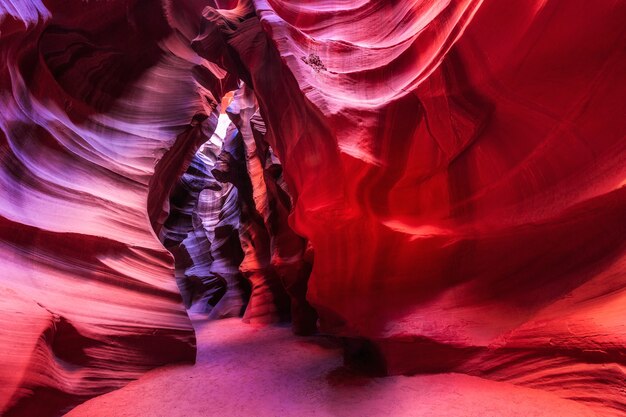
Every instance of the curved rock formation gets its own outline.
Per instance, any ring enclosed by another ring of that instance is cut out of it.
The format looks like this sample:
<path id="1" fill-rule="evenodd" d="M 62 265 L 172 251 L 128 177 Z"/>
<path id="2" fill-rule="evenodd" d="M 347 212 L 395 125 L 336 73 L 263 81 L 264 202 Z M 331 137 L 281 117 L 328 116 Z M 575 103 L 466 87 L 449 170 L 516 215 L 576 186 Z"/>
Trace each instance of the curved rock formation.
<path id="1" fill-rule="evenodd" d="M 282 166 L 265 140 L 266 129 L 252 90 L 244 86 L 222 99 L 222 109 L 230 103 L 219 119 L 225 130 L 223 138 L 217 134 L 197 151 L 186 171 L 173 189 L 170 199 L 169 215 L 161 231 L 161 240 L 176 258 L 177 278 L 187 308 L 217 318 L 236 316 L 243 312 L 243 321 L 250 323 L 273 323 L 292 319 L 294 331 L 299 334 L 310 334 L 316 331 L 316 314 L 306 300 L 307 281 L 311 270 L 311 261 L 305 258 L 306 241 L 288 226 L 288 216 L 293 205 L 282 175 Z M 226 128 L 224 121 L 231 120 Z"/>
<path id="2" fill-rule="evenodd" d="M 231 62 L 224 62 L 253 88 L 268 126 L 267 140 L 279 155 L 296 204 L 292 224 L 316 249 L 308 296 L 320 315 L 323 330 L 336 334 L 364 338 L 371 342 L 354 348 L 359 355 L 374 353 L 387 373 L 459 371 L 541 388 L 595 407 L 603 415 L 622 415 L 625 409 L 625 329 L 624 325 L 626 277 L 624 269 L 626 138 L 623 73 L 626 65 L 623 24 L 626 8 L 609 0 L 590 8 L 583 2 L 548 1 L 501 3 L 494 1 L 408 2 L 359 2 L 340 10 L 330 2 L 258 1 L 251 7 L 243 5 L 228 13 L 205 9 L 205 30 L 191 45 L 202 56 L 214 31 L 221 31 Z"/>
<path id="3" fill-rule="evenodd" d="M 321 331 L 347 338 L 348 361 L 373 363 L 383 373 L 458 372 L 546 390 L 591 408 L 604 417 L 626 415 L 626 181 L 626 49 L 626 6 L 621 1 L 543 0 L 357 1 L 251 0 L 142 2 L 16 1 L 0 0 L 0 159 L 0 250 L 2 254 L 0 346 L 5 353 L 0 374 L 0 406 L 6 415 L 54 415 L 81 400 L 117 387 L 153 366 L 170 361 L 193 359 L 193 334 L 175 284 L 171 258 L 155 237 L 182 230 L 171 242 L 186 240 L 187 277 L 218 278 L 226 295 L 211 310 L 229 315 L 241 307 L 235 287 L 240 269 L 253 283 L 249 317 L 273 320 L 282 313 L 269 289 L 280 280 L 291 298 L 296 331 L 310 332 L 319 313 Z M 244 84 L 228 112 L 235 125 L 212 172 L 217 176 L 238 165 L 240 173 L 224 180 L 221 192 L 191 185 L 197 216 L 168 230 L 171 195 L 195 167 L 194 155 L 216 130 L 219 100 Z M 219 225 L 211 213 L 228 213 Z"/>
<path id="4" fill-rule="evenodd" d="M 211 254 L 211 242 L 203 225 L 201 217 L 197 210 L 200 194 L 206 191 L 220 192 L 222 188 L 212 176 L 208 168 L 215 162 L 199 151 L 194 156 L 187 170 L 181 177 L 173 189 L 170 199 L 169 215 L 161 231 L 161 240 L 166 248 L 174 255 L 175 261 L 177 283 L 181 291 L 186 308 L 195 312 L 208 312 L 225 293 L 225 283 L 217 276 L 211 273 L 210 268 L 213 261 Z M 218 218 L 219 214 L 211 212 L 212 217 Z"/>
<path id="5" fill-rule="evenodd" d="M 282 167 L 265 140 L 265 124 L 259 112 L 253 91 L 245 86 L 235 94 L 233 102 L 226 111 L 240 133 L 234 137 L 241 148 L 239 170 L 246 173 L 236 182 L 240 197 L 241 217 L 241 231 L 240 236 L 245 256 L 239 268 L 251 283 L 251 299 L 243 320 L 254 322 L 266 322 L 279 321 L 292 313 L 295 333 L 309 333 L 314 331 L 316 316 L 312 311 L 309 315 L 303 314 L 307 309 L 312 310 L 305 299 L 307 282 L 310 270 L 306 270 L 303 259 L 305 244 L 305 240 L 295 234 L 288 225 L 287 216 L 291 209 L 292 203 L 282 176 Z M 294 287 L 298 282 L 303 290 L 299 293 Z M 291 296 L 291 310 L 288 298 L 287 293 Z"/>
<path id="6" fill-rule="evenodd" d="M 168 50 L 166 44 L 175 41 L 158 4 L 143 2 L 45 2 L 0 2 L 0 150 L 0 272 L 1 311 L 0 318 L 0 414 L 7 416 L 56 416 L 79 402 L 121 386 L 152 367 L 176 361 L 194 361 L 196 341 L 173 278 L 171 257 L 157 240 L 147 214 L 148 187 L 156 162 L 183 131 L 192 136 L 198 129 L 191 126 L 193 116 L 204 111 L 191 70 L 194 64 Z"/>

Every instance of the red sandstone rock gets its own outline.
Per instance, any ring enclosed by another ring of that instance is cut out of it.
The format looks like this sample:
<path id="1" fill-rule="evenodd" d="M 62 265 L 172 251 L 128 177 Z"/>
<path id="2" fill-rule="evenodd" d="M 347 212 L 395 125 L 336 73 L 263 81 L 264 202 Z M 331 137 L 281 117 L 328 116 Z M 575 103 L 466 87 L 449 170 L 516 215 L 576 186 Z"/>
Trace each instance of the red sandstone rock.
<path id="1" fill-rule="evenodd" d="M 265 127 L 263 138 L 279 158 L 292 201 L 266 178 L 271 169 L 249 171 L 267 189 L 258 201 L 283 198 L 275 225 L 283 226 L 287 211 L 295 233 L 282 233 L 269 226 L 262 266 L 273 265 L 294 299 L 303 299 L 308 274 L 302 235 L 316 251 L 307 296 L 319 315 L 323 332 L 351 338 L 349 360 L 374 359 L 385 373 L 460 372 L 545 390 L 589 406 L 601 416 L 623 416 L 626 411 L 626 291 L 626 158 L 625 5 L 620 1 L 496 0 L 318 2 L 271 0 L 203 2 L 96 2 L 0 2 L 0 147 L 0 236 L 2 309 L 0 343 L 4 355 L 0 377 L 0 405 L 7 415 L 54 415 L 69 405 L 111 389 L 161 363 L 192 358 L 193 335 L 174 283 L 171 258 L 156 239 L 169 213 L 168 198 L 199 146 L 214 132 L 218 102 L 241 81 L 253 90 Z M 251 132 L 260 151 L 259 126 L 250 112 Z M 270 214 L 253 204 L 267 226 Z"/>
<path id="2" fill-rule="evenodd" d="M 626 228 L 624 92 L 625 51 L 623 25 L 626 7 L 610 0 L 590 7 L 582 2 L 425 2 L 361 2 L 338 11 L 331 2 L 315 2 L 254 1 L 259 19 L 243 6 L 237 15 L 205 10 L 206 30 L 220 29 L 232 55 L 236 52 L 244 67 L 241 78 L 249 78 L 268 126 L 269 142 L 281 159 L 296 206 L 291 225 L 314 244 L 315 261 L 307 295 L 319 313 L 325 332 L 368 339 L 374 343 L 359 350 L 380 357 L 387 372 L 459 371 L 549 390 L 595 407 L 601 415 L 622 415 L 625 409 L 624 326 L 618 318 L 626 315 L 624 256 Z M 205 31 L 193 46 L 201 53 L 204 36 Z"/>

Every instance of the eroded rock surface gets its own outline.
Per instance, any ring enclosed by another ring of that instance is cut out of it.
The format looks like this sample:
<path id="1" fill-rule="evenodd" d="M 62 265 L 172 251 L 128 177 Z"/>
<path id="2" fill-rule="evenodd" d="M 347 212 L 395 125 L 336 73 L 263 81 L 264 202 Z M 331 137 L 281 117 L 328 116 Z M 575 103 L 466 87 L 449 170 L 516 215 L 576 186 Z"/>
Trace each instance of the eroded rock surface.
<path id="1" fill-rule="evenodd" d="M 458 371 L 545 389 L 594 407 L 602 416 L 625 414 L 625 352 L 626 274 L 624 268 L 626 220 L 624 92 L 625 38 L 622 22 L 626 14 L 624 4 L 608 1 L 589 7 L 584 2 L 528 1 L 374 2 L 358 2 L 339 8 L 329 2 L 258 1 L 222 14 L 206 8 L 204 30 L 191 46 L 202 55 L 212 32 L 220 31 L 242 80 L 252 85 L 267 125 L 266 139 L 280 157 L 295 205 L 291 225 L 311 242 L 316 254 L 307 297 L 319 313 L 323 331 L 370 340 L 354 353 L 379 358 L 386 373 Z"/>
<path id="2" fill-rule="evenodd" d="M 207 113 L 211 106 L 202 101 L 192 71 L 194 64 L 167 47 L 176 42 L 159 5 L 145 2 L 9 2 L 0 2 L 0 268 L 0 414 L 7 416 L 56 416 L 79 402 L 121 386 L 149 369 L 171 362 L 195 360 L 195 337 L 173 277 L 172 258 L 156 238 L 148 214 L 149 184 L 155 173 L 155 164 L 169 148 L 181 147 L 179 138 L 202 137 L 195 115 Z M 176 178 L 176 170 L 164 176 Z M 156 197 L 159 207 L 165 201 Z"/>
<path id="3" fill-rule="evenodd" d="M 228 113 L 237 127 L 225 140 L 225 147 L 251 182 L 240 196 L 236 177 L 221 182 L 221 191 L 191 187 L 205 213 L 230 211 L 229 236 L 238 235 L 242 258 L 238 261 L 211 218 L 198 218 L 185 226 L 186 252 L 198 278 L 242 272 L 253 284 L 249 317 L 280 318 L 277 299 L 256 298 L 279 280 L 291 299 L 295 327 L 311 331 L 317 312 L 323 332 L 350 338 L 348 359 L 374 362 L 385 373 L 458 372 L 541 389 L 589 407 L 603 417 L 626 414 L 626 187 L 626 94 L 625 5 L 621 1 L 497 0 L 315 2 L 272 0 L 232 1 L 92 2 L 54 1 L 0 2 L 0 115 L 2 299 L 0 345 L 4 351 L 0 398 L 6 415 L 55 415 L 65 407 L 118 386 L 159 363 L 193 359 L 193 334 L 174 280 L 172 259 L 155 237 L 167 234 L 170 198 L 201 145 L 212 137 L 218 118 L 218 103 L 227 92 L 243 88 Z M 238 300 L 223 297 L 228 306 L 214 311 L 236 311 Z M 204 265 L 207 241 L 212 263 Z"/>

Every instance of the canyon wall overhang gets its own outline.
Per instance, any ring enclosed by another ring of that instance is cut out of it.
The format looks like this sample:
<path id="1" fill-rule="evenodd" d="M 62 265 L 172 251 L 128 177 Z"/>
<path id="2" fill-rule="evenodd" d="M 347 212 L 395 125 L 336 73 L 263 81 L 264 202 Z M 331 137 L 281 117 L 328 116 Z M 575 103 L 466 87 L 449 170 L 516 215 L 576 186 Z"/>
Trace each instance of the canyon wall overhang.
<path id="1" fill-rule="evenodd" d="M 622 415 L 625 409 L 626 309 L 625 243 L 626 229 L 626 107 L 624 5 L 616 2 L 544 1 L 356 2 L 352 3 L 258 0 L 231 11 L 222 14 L 206 8 L 204 29 L 191 46 L 209 60 L 218 31 L 232 61 L 223 64 L 253 87 L 267 126 L 266 138 L 281 160 L 296 205 L 290 222 L 296 231 L 310 240 L 316 254 L 307 297 L 319 314 L 323 332 L 368 340 L 360 352 L 370 352 L 387 373 L 463 372 L 548 390 L 595 407 L 601 415 Z"/>
<path id="2" fill-rule="evenodd" d="M 216 122 L 215 116 L 197 124 L 193 116 L 207 113 L 192 72 L 193 63 L 169 51 L 167 44 L 175 41 L 159 2 L 83 2 L 79 1 L 37 2 L 0 2 L 0 160 L 0 414 L 8 416 L 57 416 L 74 404 L 124 385 L 151 368 L 176 361 L 195 361 L 195 336 L 173 277 L 172 258 L 157 239 L 151 223 L 158 225 L 160 212 L 183 162 L 181 158 L 205 140 L 207 125 Z M 165 151 L 174 156 L 175 164 L 166 164 Z M 156 218 L 149 219 L 148 199 Z M 160 164 L 155 181 L 155 164 L 160 160 Z"/>
<path id="3" fill-rule="evenodd" d="M 306 297 L 318 311 L 323 332 L 365 340 L 386 373 L 461 372 L 548 390 L 591 406 L 602 416 L 624 416 L 626 352 L 626 120 L 626 30 L 626 6 L 621 1 L 543 0 L 497 0 L 312 2 L 271 0 L 236 1 L 93 2 L 89 1 L 0 2 L 1 184 L 2 317 L 0 344 L 5 354 L 0 399 L 20 409 L 48 397 L 51 409 L 110 389 L 163 362 L 193 358 L 193 335 L 174 282 L 171 258 L 155 238 L 167 216 L 167 196 L 199 145 L 209 137 L 215 127 L 217 102 L 241 80 L 253 90 L 266 126 L 265 139 L 280 159 L 294 204 L 290 225 L 310 242 L 316 255 Z"/>

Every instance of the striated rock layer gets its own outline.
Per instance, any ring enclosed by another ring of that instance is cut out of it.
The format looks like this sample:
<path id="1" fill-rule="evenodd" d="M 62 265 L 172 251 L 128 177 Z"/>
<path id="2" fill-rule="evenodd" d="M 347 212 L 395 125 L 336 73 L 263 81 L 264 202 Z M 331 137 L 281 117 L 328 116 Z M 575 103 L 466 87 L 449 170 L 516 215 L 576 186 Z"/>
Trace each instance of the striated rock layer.
<path id="1" fill-rule="evenodd" d="M 237 128 L 238 134 L 225 144 L 239 148 L 232 154 L 222 151 L 226 159 L 234 160 L 227 176 L 238 188 L 241 213 L 240 237 L 244 256 L 239 268 L 251 284 L 250 302 L 244 315 L 244 321 L 255 322 L 273 322 L 291 316 L 294 332 L 301 334 L 312 333 L 315 329 L 317 316 L 306 300 L 306 286 L 310 271 L 310 261 L 306 259 L 306 240 L 295 234 L 288 224 L 288 216 L 292 207 L 292 201 L 282 174 L 282 167 L 265 138 L 266 130 L 265 123 L 260 113 L 252 90 L 245 86 L 236 92 L 232 103 L 227 109 L 227 113 Z M 216 176 L 221 170 L 214 169 Z"/>
<path id="2" fill-rule="evenodd" d="M 253 88 L 267 126 L 266 139 L 280 156 L 295 204 L 292 226 L 312 243 L 316 254 L 307 296 L 320 315 L 323 331 L 368 341 L 350 344 L 355 357 L 377 359 L 383 372 L 394 373 L 457 371 L 548 390 L 592 407 L 602 416 L 626 414 L 626 326 L 621 318 L 626 314 L 625 234 L 626 230 L 626 134 L 624 22 L 626 11 L 623 2 L 542 1 L 358 2 L 350 3 L 260 0 L 226 11 L 204 10 L 204 28 L 191 47 L 209 60 L 216 49 L 226 50 L 228 59 L 219 62 Z"/>
<path id="3" fill-rule="evenodd" d="M 323 331 L 349 339 L 347 360 L 375 365 L 383 373 L 458 372 L 538 388 L 587 406 L 601 416 L 626 416 L 626 121 L 626 30 L 626 6 L 619 0 L 569 0 L 331 1 L 277 0 L 128 2 L 20 1 L 0 0 L 0 159 L 0 244 L 1 258 L 0 345 L 4 353 L 0 378 L 0 407 L 4 415 L 55 415 L 70 405 L 123 384 L 146 369 L 168 361 L 193 360 L 193 334 L 175 283 L 172 260 L 156 237 L 184 248 L 188 263 L 178 272 L 203 282 L 218 275 L 225 295 L 242 273 L 253 287 L 246 319 L 268 321 L 281 318 L 285 303 L 278 280 L 290 298 L 296 331 L 311 332 L 316 311 Z M 223 95 L 241 87 L 227 113 L 233 122 L 214 167 L 197 165 L 196 151 L 213 136 Z M 195 203 L 179 200 L 180 222 L 169 217 L 177 191 L 196 167 L 205 181 L 211 173 L 221 184 L 187 184 Z M 217 312 L 238 310 L 237 297 L 225 297 Z M 280 158 L 283 183 L 271 155 Z"/>
<path id="4" fill-rule="evenodd" d="M 195 63 L 176 51 L 177 37 L 172 34 L 160 5 L 147 2 L 108 2 L 54 1 L 45 2 L 0 1 L 0 295 L 0 413 L 5 416 L 57 416 L 78 402 L 121 386 L 151 368 L 176 361 L 195 361 L 195 337 L 173 277 L 172 258 L 155 236 L 148 213 L 149 186 L 157 162 L 168 148 L 178 149 L 182 140 L 203 134 L 194 115 L 213 111 L 200 94 L 192 70 Z M 178 160 L 174 170 L 161 167 L 163 177 L 174 177 L 182 162 Z M 165 200 L 157 195 L 151 201 L 159 208 Z M 207 126 L 216 117 L 200 123 Z"/>
<path id="5" fill-rule="evenodd" d="M 294 331 L 299 334 L 310 334 L 316 330 L 317 315 L 306 300 L 307 281 L 311 270 L 311 260 L 307 250 L 306 240 L 294 233 L 287 223 L 292 201 L 282 174 L 282 166 L 265 140 L 266 127 L 251 89 L 245 85 L 221 100 L 224 112 L 219 117 L 218 128 L 212 138 L 196 152 L 186 171 L 171 191 L 169 215 L 160 232 L 160 239 L 176 259 L 177 280 L 187 308 L 195 312 L 208 313 L 208 317 L 219 318 L 243 315 L 244 322 L 260 324 L 292 320 Z"/>

